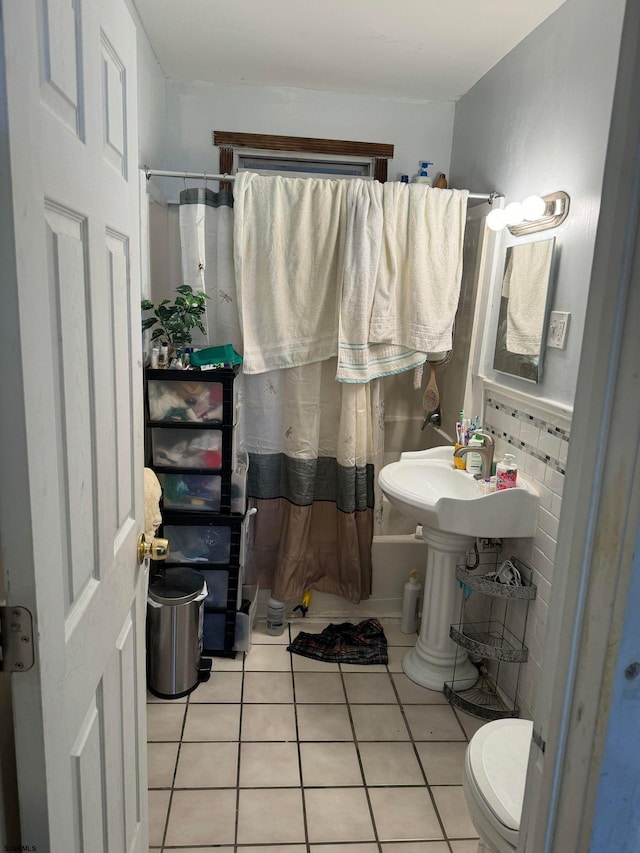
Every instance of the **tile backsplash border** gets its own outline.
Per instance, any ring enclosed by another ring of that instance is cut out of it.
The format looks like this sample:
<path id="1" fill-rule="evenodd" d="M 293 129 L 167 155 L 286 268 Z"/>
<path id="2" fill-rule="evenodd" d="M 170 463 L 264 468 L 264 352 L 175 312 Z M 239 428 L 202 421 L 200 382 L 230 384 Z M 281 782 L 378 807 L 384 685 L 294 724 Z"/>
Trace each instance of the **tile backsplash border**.
<path id="1" fill-rule="evenodd" d="M 498 400 L 493 393 L 487 392 L 485 396 L 484 413 L 484 429 L 494 436 L 498 437 L 552 468 L 562 475 L 566 474 L 566 460 L 570 434 L 569 430 L 550 423 L 543 418 L 528 413 L 521 408 L 515 408 Z M 548 453 L 541 452 L 538 446 L 533 446 L 520 438 L 520 429 L 506 431 L 498 426 L 494 426 L 493 412 L 499 412 L 514 419 L 514 423 L 519 422 L 535 427 L 543 433 L 559 439 L 567 445 L 560 444 L 561 450 L 556 458 Z"/>
<path id="2" fill-rule="evenodd" d="M 539 505 L 536 531 L 531 539 L 507 539 L 503 556 L 514 554 L 532 568 L 532 579 L 538 588 L 537 598 L 531 603 L 524 641 L 529 650 L 529 659 L 520 671 L 520 680 L 509 683 L 515 674 L 507 670 L 505 682 L 507 694 L 517 692 L 522 717 L 533 719 L 537 690 L 542 677 L 542 666 L 549 607 L 555 570 L 555 553 L 571 429 L 571 410 L 552 401 L 539 399 L 491 382 L 484 382 L 482 426 L 496 441 L 495 453 L 498 458 L 507 452 L 513 453 L 522 472 L 539 494 Z M 525 627 L 517 608 L 509 610 L 508 628 L 519 636 Z"/>

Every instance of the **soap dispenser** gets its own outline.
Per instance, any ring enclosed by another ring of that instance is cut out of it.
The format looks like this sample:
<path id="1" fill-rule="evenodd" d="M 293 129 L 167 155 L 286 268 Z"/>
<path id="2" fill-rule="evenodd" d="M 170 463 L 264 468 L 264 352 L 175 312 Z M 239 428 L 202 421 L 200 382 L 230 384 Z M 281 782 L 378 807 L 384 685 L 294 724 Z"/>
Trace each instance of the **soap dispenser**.
<path id="1" fill-rule="evenodd" d="M 432 184 L 432 178 L 428 174 L 428 167 L 434 163 L 427 161 L 421 161 L 420 166 L 419 172 L 415 180 L 416 183 L 420 183 L 430 185 Z"/>
<path id="2" fill-rule="evenodd" d="M 518 470 L 514 454 L 505 453 L 502 460 L 497 464 L 496 473 L 496 491 L 517 487 L 517 476 Z"/>

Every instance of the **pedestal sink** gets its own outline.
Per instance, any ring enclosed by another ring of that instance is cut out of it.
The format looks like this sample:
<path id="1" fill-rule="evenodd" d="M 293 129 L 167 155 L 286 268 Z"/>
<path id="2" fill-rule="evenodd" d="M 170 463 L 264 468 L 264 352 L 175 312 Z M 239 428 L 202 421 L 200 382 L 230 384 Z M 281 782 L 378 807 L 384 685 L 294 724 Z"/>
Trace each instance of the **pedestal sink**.
<path id="1" fill-rule="evenodd" d="M 520 474 L 517 488 L 484 494 L 480 483 L 465 471 L 456 469 L 453 463 L 453 445 L 423 451 L 402 453 L 400 461 L 386 466 L 379 473 L 379 485 L 389 501 L 406 515 L 422 525 L 423 537 L 428 545 L 422 621 L 417 644 L 405 656 L 402 664 L 404 672 L 415 682 L 430 689 L 442 690 L 445 681 L 452 681 L 454 665 L 457 689 L 466 689 L 475 683 L 479 674 L 464 651 L 449 638 L 450 625 L 458 621 L 462 592 L 455 578 L 455 565 L 465 562 L 466 552 L 472 548 L 477 537 L 490 538 L 525 537 L 532 536 L 535 530 L 538 496 L 532 488 Z"/>

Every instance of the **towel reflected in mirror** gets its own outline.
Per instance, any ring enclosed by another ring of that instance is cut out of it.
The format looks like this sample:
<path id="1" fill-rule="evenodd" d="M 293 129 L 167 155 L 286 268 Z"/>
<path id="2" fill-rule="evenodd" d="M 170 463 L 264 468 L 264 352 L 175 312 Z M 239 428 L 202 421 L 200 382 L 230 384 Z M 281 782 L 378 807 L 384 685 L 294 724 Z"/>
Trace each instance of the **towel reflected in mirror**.
<path id="1" fill-rule="evenodd" d="M 506 346 L 510 352 L 525 355 L 537 356 L 540 350 L 547 293 L 547 288 L 553 245 L 553 240 L 544 240 L 512 247 L 507 250 L 507 261 L 503 284 L 502 295 L 508 299 Z"/>
<path id="2" fill-rule="evenodd" d="M 520 243 L 507 249 L 501 295 L 501 301 L 493 369 L 536 382 L 540 380 L 542 364 L 543 342 L 549 297 L 552 264 L 555 242 L 555 238 Z"/>

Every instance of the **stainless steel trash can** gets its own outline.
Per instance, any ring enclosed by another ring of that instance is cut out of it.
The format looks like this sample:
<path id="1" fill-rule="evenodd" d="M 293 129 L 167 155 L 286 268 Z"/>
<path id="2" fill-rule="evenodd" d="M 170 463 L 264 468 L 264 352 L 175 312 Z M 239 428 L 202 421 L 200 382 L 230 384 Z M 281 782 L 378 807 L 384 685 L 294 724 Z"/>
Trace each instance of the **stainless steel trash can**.
<path id="1" fill-rule="evenodd" d="M 191 692 L 200 682 L 205 584 L 203 576 L 197 571 L 187 568 L 167 569 L 150 583 L 147 608 L 147 685 L 150 692 L 161 698 L 179 698 Z"/>

